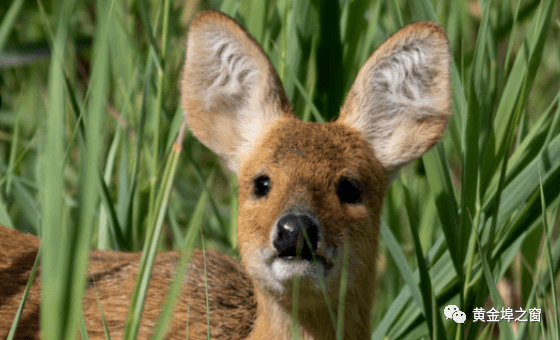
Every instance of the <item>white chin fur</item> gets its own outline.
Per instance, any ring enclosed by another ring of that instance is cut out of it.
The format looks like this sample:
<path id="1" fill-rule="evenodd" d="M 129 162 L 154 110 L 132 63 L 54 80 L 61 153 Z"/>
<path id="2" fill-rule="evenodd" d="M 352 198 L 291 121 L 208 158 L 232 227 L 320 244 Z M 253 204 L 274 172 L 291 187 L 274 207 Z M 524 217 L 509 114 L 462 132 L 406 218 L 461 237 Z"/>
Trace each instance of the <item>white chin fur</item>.
<path id="1" fill-rule="evenodd" d="M 313 262 L 293 259 L 289 260 L 278 258 L 273 260 L 270 266 L 273 275 L 277 280 L 282 282 L 292 280 L 297 275 L 304 279 L 318 280 L 325 277 L 325 270 L 324 265 L 318 262 Z"/>
<path id="2" fill-rule="evenodd" d="M 259 250 L 258 263 L 253 269 L 251 274 L 269 289 L 281 293 L 292 285 L 292 281 L 296 275 L 300 277 L 301 287 L 307 286 L 313 290 L 321 291 L 321 280 L 328 282 L 336 268 L 336 266 L 327 271 L 323 262 L 314 262 L 302 260 L 278 258 L 276 252 L 267 248 Z"/>

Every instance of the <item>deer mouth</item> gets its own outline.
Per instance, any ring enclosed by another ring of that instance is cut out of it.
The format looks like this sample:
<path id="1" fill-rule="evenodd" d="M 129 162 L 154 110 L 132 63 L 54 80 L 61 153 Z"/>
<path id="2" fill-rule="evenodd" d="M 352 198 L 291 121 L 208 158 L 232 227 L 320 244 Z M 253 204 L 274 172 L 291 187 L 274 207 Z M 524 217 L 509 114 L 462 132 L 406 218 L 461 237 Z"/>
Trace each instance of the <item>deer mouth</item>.
<path id="1" fill-rule="evenodd" d="M 305 251 L 298 253 L 285 252 L 281 254 L 274 252 L 270 252 L 268 257 L 265 262 L 272 275 L 277 281 L 282 282 L 290 281 L 297 276 L 304 281 L 316 281 L 329 279 L 335 267 L 336 252 L 334 248 L 327 251 L 319 252 Z"/>

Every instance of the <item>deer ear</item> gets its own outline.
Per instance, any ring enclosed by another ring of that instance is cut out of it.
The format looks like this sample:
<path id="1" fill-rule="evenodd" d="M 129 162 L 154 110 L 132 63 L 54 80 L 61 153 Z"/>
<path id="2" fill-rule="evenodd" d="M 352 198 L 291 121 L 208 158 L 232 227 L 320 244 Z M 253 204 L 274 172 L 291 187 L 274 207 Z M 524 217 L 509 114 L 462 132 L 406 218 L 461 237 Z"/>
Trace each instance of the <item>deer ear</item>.
<path id="1" fill-rule="evenodd" d="M 282 117 L 295 117 L 277 75 L 265 54 L 251 36 L 232 19 L 221 13 L 213 11 L 205 11 L 197 15 L 190 27 L 187 45 L 186 59 L 182 82 L 182 106 L 190 129 L 197 138 L 210 149 L 223 158 L 232 171 L 237 172 L 239 166 L 259 137 L 265 133 L 271 123 Z"/>
<path id="2" fill-rule="evenodd" d="M 338 120 L 357 129 L 372 147 L 377 158 L 385 168 L 389 176 L 393 178 L 401 167 L 417 158 L 436 144 L 446 127 L 450 112 L 450 80 L 449 75 L 450 57 L 447 37 L 441 27 L 431 22 L 419 22 L 405 27 L 392 36 L 372 55 L 361 69 L 349 93 Z"/>

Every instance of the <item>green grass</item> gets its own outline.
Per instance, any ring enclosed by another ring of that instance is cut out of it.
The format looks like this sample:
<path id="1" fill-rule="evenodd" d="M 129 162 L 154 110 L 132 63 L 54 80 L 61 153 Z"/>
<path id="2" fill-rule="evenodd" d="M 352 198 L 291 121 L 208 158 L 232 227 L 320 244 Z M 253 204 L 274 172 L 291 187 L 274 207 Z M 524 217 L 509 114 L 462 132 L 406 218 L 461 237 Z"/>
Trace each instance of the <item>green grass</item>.
<path id="1" fill-rule="evenodd" d="M 41 235 L 43 241 L 41 258 L 43 290 L 42 321 L 44 339 L 74 339 L 84 324 L 79 311 L 88 251 L 94 248 L 145 252 L 126 329 L 126 338 L 134 339 L 149 276 L 157 250 L 185 250 L 179 275 L 183 275 L 191 248 L 205 246 L 236 257 L 236 180 L 188 131 L 183 134 L 179 84 L 188 25 L 195 12 L 206 7 L 221 10 L 239 20 L 259 42 L 275 66 L 298 116 L 305 120 L 326 121 L 334 119 L 362 63 L 392 32 L 415 20 L 437 20 L 448 33 L 452 52 L 453 116 L 442 142 L 417 162 L 407 167 L 392 184 L 386 197 L 381 234 L 379 287 L 373 319 L 373 339 L 490 339 L 501 338 L 557 339 L 560 334 L 558 290 L 560 286 L 560 244 L 558 207 L 560 199 L 560 2 L 551 0 L 501 1 L 430 1 L 426 0 L 352 1 L 145 1 L 80 2 L 47 0 L 35 2 L 14 1 L 0 9 L 0 224 Z M 472 310 L 490 298 L 493 307 L 543 308 L 543 323 L 473 323 Z M 505 276 L 515 292 L 516 306 L 505 305 L 495 286 Z M 453 303 L 468 314 L 464 326 L 445 319 L 442 308 Z M 157 339 L 164 336 L 164 322 L 157 329 Z M 173 299 L 164 307 L 168 319 Z M 179 294 L 176 284 L 171 295 Z"/>

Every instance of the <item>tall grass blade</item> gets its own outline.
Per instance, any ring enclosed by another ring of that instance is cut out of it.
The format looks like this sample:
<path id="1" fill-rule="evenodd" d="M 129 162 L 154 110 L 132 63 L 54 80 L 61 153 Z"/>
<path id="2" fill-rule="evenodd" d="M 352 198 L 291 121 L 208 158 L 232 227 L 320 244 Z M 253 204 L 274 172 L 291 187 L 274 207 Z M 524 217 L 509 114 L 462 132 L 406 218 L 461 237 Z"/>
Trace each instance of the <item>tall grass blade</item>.
<path id="1" fill-rule="evenodd" d="M 147 291 L 150 276 L 155 260 L 160 235 L 162 231 L 163 219 L 168 206 L 171 189 L 177 166 L 181 147 L 177 144 L 174 149 L 174 151 L 170 153 L 163 173 L 159 191 L 156 200 L 155 210 L 157 218 L 151 222 L 155 224 L 149 227 L 152 231 L 149 238 L 146 241 L 149 245 L 147 250 L 143 254 L 136 284 L 134 290 L 131 307 L 129 311 L 130 319 L 125 330 L 123 338 L 128 339 L 132 339 L 136 338 L 140 324 L 143 307 Z"/>
<path id="2" fill-rule="evenodd" d="M 152 339 L 163 339 L 166 335 L 166 328 L 173 314 L 174 308 L 184 285 L 184 278 L 188 272 L 188 264 L 193 251 L 193 247 L 203 225 L 203 215 L 207 205 L 209 196 L 206 192 L 203 192 L 199 198 L 195 209 L 187 227 L 187 233 L 184 240 L 181 257 L 178 263 L 175 275 L 168 293 L 159 319 L 152 336 Z M 175 148 L 172 154 L 173 160 L 176 168 L 178 158 L 180 155 L 181 148 Z M 206 186 L 211 187 L 214 177 L 214 172 L 207 179 Z"/>
<path id="3" fill-rule="evenodd" d="M 446 336 L 441 317 L 441 316 L 438 312 L 437 302 L 433 298 L 434 295 L 432 285 L 425 258 L 423 254 L 419 236 L 418 224 L 417 222 L 418 218 L 414 207 L 410 193 L 407 187 L 403 185 L 403 189 L 409 224 L 413 238 L 420 279 L 419 285 L 416 287 L 421 291 L 422 299 L 423 313 L 432 339 L 446 339 Z"/>
<path id="4" fill-rule="evenodd" d="M 7 42 L 10 31 L 14 25 L 16 19 L 21 11 L 24 1 L 22 0 L 14 0 L 11 4 L 3 18 L 3 19 L 0 25 L 0 53 L 3 52 Z"/>
<path id="5" fill-rule="evenodd" d="M 455 193 L 452 185 L 449 167 L 442 145 L 438 144 L 436 148 L 422 157 L 429 183 L 435 199 L 439 217 L 443 230 L 454 267 L 459 277 L 463 277 L 463 269 L 464 253 L 458 243 L 463 241 L 457 238 L 461 234 L 459 222 L 459 215 Z"/>
<path id="6" fill-rule="evenodd" d="M 554 260 L 552 256 L 551 245 L 551 235 L 553 224 L 551 221 L 549 229 L 549 222 L 547 221 L 546 210 L 546 201 L 543 192 L 542 179 L 540 179 L 540 192 L 541 206 L 543 207 L 542 214 L 542 223 L 544 234 L 544 247 L 543 251 L 546 255 L 548 273 L 548 277 L 552 277 L 554 272 L 553 265 Z M 552 284 L 551 287 L 552 302 L 553 308 L 553 317 L 551 318 L 551 331 L 557 335 L 560 335 L 560 322 L 558 306 L 558 301 L 556 291 L 556 285 Z M 553 216 L 557 216 L 559 210 L 558 205 L 554 210 Z M 541 291 L 543 295 L 548 293 L 545 291 Z"/>
<path id="7" fill-rule="evenodd" d="M 266 31 L 265 29 L 267 21 L 269 9 L 269 1 L 251 0 L 239 0 L 239 13 L 244 19 L 246 27 L 248 31 L 255 39 L 259 44 L 264 44 L 264 34 Z"/>
<path id="8" fill-rule="evenodd" d="M 68 33 L 69 21 L 74 5 L 74 1 L 66 1 L 61 5 L 56 32 L 52 48 L 52 58 L 50 64 L 48 92 L 49 104 L 47 111 L 46 125 L 45 148 L 42 158 L 41 180 L 43 189 L 41 193 L 41 201 L 43 240 L 42 264 L 43 270 L 41 292 L 42 299 L 41 310 L 41 325 L 44 339 L 70 339 L 74 335 L 66 333 L 75 331 L 76 319 L 71 315 L 74 308 L 69 307 L 68 284 L 67 280 L 70 271 L 67 254 L 71 235 L 68 225 L 64 224 L 63 187 L 63 177 L 59 175 L 64 173 L 63 164 L 64 153 L 63 136 L 60 129 L 63 125 L 65 108 L 65 97 L 62 85 L 64 81 L 62 67 L 65 57 L 64 49 Z"/>
<path id="9" fill-rule="evenodd" d="M 13 224 L 12 222 L 5 203 L 2 197 L 0 195 L 0 224 L 8 227 L 13 228 Z"/>
<path id="10" fill-rule="evenodd" d="M 485 281 L 490 292 L 493 307 L 498 311 L 504 308 L 504 304 L 496 285 L 496 283 L 494 280 L 490 265 L 480 241 L 478 237 L 476 239 L 481 259 Z M 501 332 L 506 339 L 513 339 L 514 335 L 511 324 L 504 322 L 497 322 Z M 474 233 L 479 233 L 476 229 Z"/>
<path id="11" fill-rule="evenodd" d="M 423 306 L 421 294 L 415 279 L 413 273 L 408 264 L 399 244 L 397 240 L 387 225 L 383 220 L 381 223 L 380 232 L 382 237 L 396 264 L 399 271 L 403 277 L 405 281 L 414 300 L 418 307 L 422 307 Z"/>
<path id="12" fill-rule="evenodd" d="M 517 56 L 504 89 L 496 111 L 493 133 L 490 137 L 489 143 L 486 147 L 482 165 L 482 172 L 484 177 L 488 178 L 490 173 L 494 173 L 497 166 L 496 159 L 502 159 L 507 152 L 506 145 L 507 135 L 511 125 L 517 107 L 523 107 L 533 83 L 540 62 L 545 41 L 549 30 L 553 5 L 555 1 L 549 0 L 543 0 L 537 14 L 534 18 L 528 31 L 528 35 L 524 41 Z"/>
<path id="13" fill-rule="evenodd" d="M 431 1 L 427 0 L 412 0 L 409 2 L 412 12 L 413 20 L 417 21 L 426 20 L 437 21 L 437 17 Z"/>

